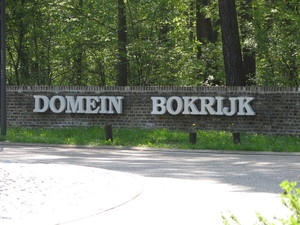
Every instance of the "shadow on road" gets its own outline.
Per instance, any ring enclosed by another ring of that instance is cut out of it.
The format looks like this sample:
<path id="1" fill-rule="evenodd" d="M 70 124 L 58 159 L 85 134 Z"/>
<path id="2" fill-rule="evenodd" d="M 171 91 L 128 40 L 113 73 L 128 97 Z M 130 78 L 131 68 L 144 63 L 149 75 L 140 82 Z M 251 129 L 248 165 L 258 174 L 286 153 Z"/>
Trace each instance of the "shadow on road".
<path id="1" fill-rule="evenodd" d="M 92 167 L 131 173 L 147 177 L 183 179 L 196 180 L 209 180 L 218 183 L 224 183 L 229 185 L 238 186 L 249 192 L 281 193 L 279 185 L 282 181 L 287 179 L 291 181 L 297 180 L 300 166 L 299 155 L 286 155 L 224 154 L 209 152 L 204 153 L 200 150 L 192 152 L 192 151 L 138 150 L 103 149 L 83 148 L 45 147 L 23 146 L 8 146 L 1 149 L 0 156 L 0 162 L 16 162 L 77 165 L 81 166 Z"/>

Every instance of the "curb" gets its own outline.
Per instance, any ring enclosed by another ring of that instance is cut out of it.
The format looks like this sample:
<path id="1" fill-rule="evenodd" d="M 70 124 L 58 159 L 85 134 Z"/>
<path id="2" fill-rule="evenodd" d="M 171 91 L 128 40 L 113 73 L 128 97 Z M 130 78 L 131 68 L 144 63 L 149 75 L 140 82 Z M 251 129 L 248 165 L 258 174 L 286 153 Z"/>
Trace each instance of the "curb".
<path id="1" fill-rule="evenodd" d="M 7 146 L 17 146 L 21 147 L 26 146 L 40 147 L 51 148 L 67 148 L 86 149 L 119 150 L 123 150 L 146 151 L 153 151 L 176 152 L 181 152 L 195 154 L 220 154 L 243 155 L 264 155 L 285 156 L 300 156 L 300 152 L 278 152 L 256 151 L 247 151 L 225 150 L 220 150 L 198 149 L 181 149 L 159 148 L 141 147 L 119 146 L 101 146 L 79 145 L 75 145 L 55 144 L 33 143 L 28 143 L 6 142 L 1 142 L 0 140 L 0 151 L 1 153 L 1 148 Z"/>

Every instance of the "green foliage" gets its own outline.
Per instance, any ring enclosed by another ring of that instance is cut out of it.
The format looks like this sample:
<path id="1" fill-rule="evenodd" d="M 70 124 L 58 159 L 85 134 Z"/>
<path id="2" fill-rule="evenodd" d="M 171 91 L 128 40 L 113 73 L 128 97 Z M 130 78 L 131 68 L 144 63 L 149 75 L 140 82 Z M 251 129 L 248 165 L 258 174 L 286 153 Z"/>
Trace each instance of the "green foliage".
<path id="1" fill-rule="evenodd" d="M 232 214 L 228 217 L 230 218 L 228 218 L 222 213 L 223 224 L 226 225 L 241 225 L 236 217 Z"/>
<path id="2" fill-rule="evenodd" d="M 300 47 L 300 37 L 299 26 L 300 24 L 299 9 L 297 1 L 274 1 L 277 3 L 273 3 L 266 1 L 257 0 L 253 1 L 254 9 L 254 26 L 256 30 L 256 38 L 257 46 L 256 50 L 257 56 L 257 78 L 259 83 L 263 85 L 278 86 L 276 85 L 289 86 L 299 86 L 299 69 L 300 57 L 299 53 Z"/>
<path id="3" fill-rule="evenodd" d="M 300 223 L 300 188 L 297 188 L 297 182 L 293 182 L 283 181 L 280 186 L 285 190 L 285 194 L 282 195 L 282 203 L 290 210 L 291 214 L 289 218 L 285 219 L 280 219 L 281 223 L 285 225 L 299 225 Z"/>
<path id="4" fill-rule="evenodd" d="M 6 7 L 7 25 L 7 84 L 19 85 L 116 85 L 117 81 L 118 49 L 117 2 L 108 0 L 68 1 L 59 0 L 19 1 L 7 1 Z M 128 85 L 179 85 L 224 85 L 225 79 L 217 0 L 213 0 L 207 5 L 200 7 L 200 11 L 206 19 L 210 20 L 217 37 L 215 41 L 201 40 L 197 39 L 196 23 L 197 19 L 196 5 L 195 1 L 165 0 L 126 0 L 127 34 Z M 256 84 L 266 86 L 299 86 L 300 40 L 299 24 L 300 26 L 299 5 L 297 0 L 284 1 L 248 0 L 237 0 L 238 19 L 242 40 L 242 46 L 251 51 L 255 51 L 256 63 Z M 198 55 L 201 48 L 201 57 Z"/>
<path id="5" fill-rule="evenodd" d="M 104 129 L 100 127 L 84 127 L 68 128 L 46 129 L 38 129 L 14 128 L 10 127 L 7 131 L 7 135 L 2 137 L 0 135 L 1 140 L 6 140 L 12 142 L 20 142 L 58 144 L 87 145 L 99 146 L 103 145 L 122 146 L 152 147 L 165 148 L 188 149 L 205 149 L 228 150 L 262 151 L 274 151 L 299 152 L 300 139 L 296 137 L 289 137 L 269 136 L 241 133 L 241 144 L 234 144 L 231 132 L 219 131 L 197 131 L 197 143 L 193 144 L 189 143 L 189 133 L 177 131 L 172 131 L 165 129 L 140 129 L 136 128 L 126 129 L 113 128 L 113 141 L 105 142 L 105 136 Z"/>
<path id="6" fill-rule="evenodd" d="M 277 218 L 275 219 L 283 225 L 300 225 L 300 188 L 297 187 L 297 182 L 290 182 L 286 180 L 287 181 L 283 181 L 280 185 L 283 190 L 284 190 L 284 194 L 281 194 L 282 204 L 287 207 L 287 208 L 291 214 L 286 218 Z M 237 218 L 232 214 L 231 214 L 228 219 L 224 214 L 222 214 L 223 222 L 224 225 L 228 225 L 233 224 L 240 225 Z M 257 219 L 258 217 L 259 224 L 266 225 L 274 225 L 274 223 L 270 222 L 264 217 L 259 213 L 256 213 Z"/>

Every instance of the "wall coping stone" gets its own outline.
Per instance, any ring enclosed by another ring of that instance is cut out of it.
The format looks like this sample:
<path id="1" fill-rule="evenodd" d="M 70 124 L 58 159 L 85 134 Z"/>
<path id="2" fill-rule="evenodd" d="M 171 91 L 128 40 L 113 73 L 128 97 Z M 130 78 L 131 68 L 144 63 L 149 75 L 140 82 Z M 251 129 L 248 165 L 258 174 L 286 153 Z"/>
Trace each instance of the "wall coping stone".
<path id="1" fill-rule="evenodd" d="M 12 86 L 8 85 L 6 88 L 6 92 L 12 92 L 16 91 L 20 92 L 27 91 L 66 91 L 70 92 L 75 91 L 73 92 L 93 91 L 97 92 L 102 91 L 106 91 L 119 92 L 123 91 L 128 92 L 154 92 L 158 91 L 162 92 L 177 91 L 206 92 L 218 91 L 221 92 L 236 92 L 234 91 L 243 92 L 271 93 L 300 93 L 300 88 L 296 87 L 271 87 L 249 86 L 214 86 L 210 87 L 202 86 L 123 86 L 63 86 Z"/>

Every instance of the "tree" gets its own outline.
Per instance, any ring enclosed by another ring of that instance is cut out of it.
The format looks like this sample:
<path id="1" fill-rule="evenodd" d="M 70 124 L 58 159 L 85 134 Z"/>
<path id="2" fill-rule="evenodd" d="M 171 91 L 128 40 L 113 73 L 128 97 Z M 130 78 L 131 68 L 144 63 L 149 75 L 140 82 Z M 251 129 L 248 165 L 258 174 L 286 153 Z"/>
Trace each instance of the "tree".
<path id="1" fill-rule="evenodd" d="M 205 7 L 209 5 L 209 0 L 196 0 L 196 22 L 197 40 L 200 42 L 205 44 L 207 42 L 215 43 L 217 40 L 217 32 L 214 30 L 212 22 L 210 18 L 206 18 L 205 12 L 201 11 L 202 6 L 203 7 Z M 197 50 L 198 50 L 197 54 L 198 58 L 200 58 L 202 54 L 201 46 L 199 46 Z"/>
<path id="2" fill-rule="evenodd" d="M 51 23 L 53 20 L 53 14 L 49 13 L 48 5 L 47 3 L 43 4 L 37 1 L 27 2 L 23 0 L 15 2 L 9 2 L 7 9 L 7 17 L 9 21 L 7 24 L 7 51 L 8 83 L 10 84 L 25 85 L 23 84 L 32 85 L 36 84 L 39 85 L 50 85 L 52 80 L 51 55 L 52 49 L 56 47 L 53 42 L 53 34 L 55 33 L 55 29 Z"/>
<path id="3" fill-rule="evenodd" d="M 140 85 L 144 86 L 159 85 L 166 85 L 170 86 L 179 85 L 192 85 L 204 83 L 196 75 L 198 65 L 198 61 L 195 54 L 196 45 L 195 41 L 190 41 L 190 36 L 191 32 L 195 32 L 194 27 L 189 26 L 189 6 L 184 1 L 162 0 L 143 1 L 135 0 L 127 1 L 127 31 L 128 69 L 128 83 L 131 85 Z"/>
<path id="4" fill-rule="evenodd" d="M 256 51 L 257 65 L 257 70 L 256 75 L 258 83 L 267 86 L 293 86 L 298 87 L 299 85 L 300 49 L 300 34 L 299 30 L 300 22 L 300 12 L 299 3 L 297 0 L 287 1 L 282 1 L 276 0 L 272 1 L 262 0 L 253 0 L 255 21 L 254 22 L 255 32 L 257 47 Z"/>
<path id="5" fill-rule="evenodd" d="M 9 84 L 18 85 L 137 85 L 145 86 L 158 85 L 176 86 L 207 85 L 245 85 L 284 86 L 298 86 L 300 81 L 299 69 L 300 65 L 300 17 L 298 0 L 281 1 L 277 0 L 236 0 L 237 8 L 234 0 L 120 0 L 116 1 L 104 0 L 73 1 L 57 0 L 27 1 L 23 0 L 7 1 L 7 80 Z"/>
<path id="6" fill-rule="evenodd" d="M 126 5 L 124 0 L 118 0 L 118 60 L 119 58 L 118 67 L 118 85 L 121 86 L 127 86 L 127 36 L 126 15 Z"/>
<path id="7" fill-rule="evenodd" d="M 75 85 L 84 85 L 83 68 L 83 63 L 84 51 L 83 46 L 84 42 L 82 37 L 79 36 L 75 41 L 74 44 L 74 54 L 73 58 L 74 74 L 73 80 Z M 81 33 L 81 32 L 84 28 L 83 13 L 83 0 L 79 0 L 77 5 L 76 3 L 75 8 L 78 15 L 77 17 L 78 19 L 78 25 L 77 25 L 79 29 L 78 32 Z"/>
<path id="8" fill-rule="evenodd" d="M 249 86 L 255 84 L 256 64 L 255 53 L 254 32 L 253 24 L 252 7 L 252 0 L 242 0 L 240 3 L 241 7 L 240 8 L 241 11 L 240 16 L 240 23 L 241 37 L 243 45 L 242 44 L 243 66 L 243 72 L 244 72 L 242 84 Z"/>
<path id="9" fill-rule="evenodd" d="M 213 23 L 212 19 L 207 17 L 206 13 L 204 13 L 204 8 L 209 6 L 210 2 L 209 0 L 196 0 L 196 25 L 197 41 L 202 44 L 197 45 L 197 58 L 200 60 L 205 60 L 205 69 L 203 70 L 203 74 L 202 74 L 204 82 L 208 83 L 209 75 L 209 71 L 210 71 L 212 67 L 216 67 L 216 63 L 213 63 L 214 60 L 211 60 L 211 57 L 207 57 L 207 55 L 203 55 L 204 50 L 203 49 L 204 46 L 207 47 L 209 43 L 216 43 L 218 39 L 218 33 L 216 30 L 216 24 L 213 24 Z"/>
<path id="10" fill-rule="evenodd" d="M 242 83 L 243 79 L 243 69 L 241 49 L 237 19 L 235 0 L 219 0 L 219 9 L 221 28 L 222 33 L 223 53 L 225 67 L 226 81 L 226 86 L 237 86 L 246 85 Z"/>

